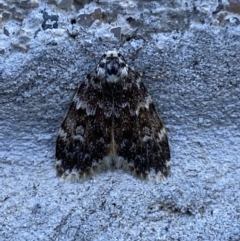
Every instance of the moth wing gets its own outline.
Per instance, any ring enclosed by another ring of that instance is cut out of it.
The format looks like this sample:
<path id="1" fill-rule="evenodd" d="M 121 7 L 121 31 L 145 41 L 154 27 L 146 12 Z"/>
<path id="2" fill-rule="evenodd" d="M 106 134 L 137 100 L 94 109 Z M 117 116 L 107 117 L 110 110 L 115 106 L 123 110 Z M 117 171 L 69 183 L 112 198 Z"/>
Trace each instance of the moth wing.
<path id="1" fill-rule="evenodd" d="M 121 101 L 117 102 L 115 110 L 118 117 L 115 122 L 116 127 L 115 134 L 116 141 L 119 145 L 118 154 L 121 157 L 127 162 L 127 168 L 134 174 L 139 177 L 157 180 L 160 180 L 168 176 L 170 171 L 170 151 L 167 134 L 164 126 L 157 112 L 151 97 L 148 93 L 146 88 L 142 82 L 129 84 L 129 88 L 125 88 L 124 93 L 119 93 L 119 97 L 115 97 L 121 99 Z"/>
<path id="2" fill-rule="evenodd" d="M 67 179 L 76 180 L 84 179 L 93 172 L 97 171 L 99 164 L 107 154 L 108 148 L 107 143 L 110 143 L 111 139 L 111 118 L 105 117 L 103 111 L 104 99 L 103 90 L 100 84 L 93 83 L 94 80 L 88 79 L 81 83 L 75 95 L 65 118 L 59 130 L 56 145 L 56 163 L 57 175 Z"/>

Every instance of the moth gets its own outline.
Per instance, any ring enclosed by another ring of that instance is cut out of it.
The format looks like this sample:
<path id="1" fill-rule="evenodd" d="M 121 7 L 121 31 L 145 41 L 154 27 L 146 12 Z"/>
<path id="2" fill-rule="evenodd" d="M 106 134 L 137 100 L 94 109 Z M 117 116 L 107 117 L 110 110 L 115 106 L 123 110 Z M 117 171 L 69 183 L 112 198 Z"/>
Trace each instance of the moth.
<path id="1" fill-rule="evenodd" d="M 148 179 L 158 181 L 168 176 L 170 171 L 170 150 L 166 130 L 157 112 L 151 97 L 141 79 L 141 75 L 127 64 L 122 54 L 116 51 L 108 51 L 101 58 L 97 65 L 80 84 L 71 103 L 68 111 L 59 130 L 56 145 L 56 168 L 58 176 L 71 181 L 79 181 L 84 180 L 96 173 L 113 168 L 120 168 L 142 179 Z"/>

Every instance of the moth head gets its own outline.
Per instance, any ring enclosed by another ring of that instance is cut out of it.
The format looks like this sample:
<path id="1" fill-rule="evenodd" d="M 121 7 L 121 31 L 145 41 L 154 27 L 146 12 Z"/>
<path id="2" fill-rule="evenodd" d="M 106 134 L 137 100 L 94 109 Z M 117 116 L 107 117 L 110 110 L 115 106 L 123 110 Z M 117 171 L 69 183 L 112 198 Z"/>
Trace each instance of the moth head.
<path id="1" fill-rule="evenodd" d="M 114 83 L 118 82 L 120 79 L 125 78 L 128 74 L 128 68 L 129 68 L 124 58 L 119 52 L 115 51 L 108 51 L 102 56 L 97 66 L 96 73 L 97 71 L 97 76 L 99 76 L 101 78 L 106 78 L 107 82 Z"/>

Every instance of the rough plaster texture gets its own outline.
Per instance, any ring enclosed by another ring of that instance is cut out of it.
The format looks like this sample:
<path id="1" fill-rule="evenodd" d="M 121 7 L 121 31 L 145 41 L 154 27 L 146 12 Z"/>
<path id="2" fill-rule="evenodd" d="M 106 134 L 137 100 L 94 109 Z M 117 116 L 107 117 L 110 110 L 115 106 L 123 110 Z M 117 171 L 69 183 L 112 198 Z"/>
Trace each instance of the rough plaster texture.
<path id="1" fill-rule="evenodd" d="M 0 1 L 0 144 L 0 240 L 82 240 L 86 241 L 115 240 L 227 240 L 235 241 L 240 240 L 240 99 L 240 34 L 239 19 L 240 5 L 238 1 L 95 1 L 12 1 Z M 112 171 L 95 176 L 90 180 L 83 183 L 67 183 L 55 177 L 54 158 L 56 134 L 74 93 L 71 88 L 76 86 L 97 63 L 99 57 L 92 57 L 91 51 L 100 56 L 105 50 L 117 48 L 127 55 L 142 47 L 136 54 L 127 57 L 129 63 L 145 74 L 143 78 L 155 102 L 169 133 L 172 156 L 172 176 L 160 184 L 140 181 L 121 171 Z"/>

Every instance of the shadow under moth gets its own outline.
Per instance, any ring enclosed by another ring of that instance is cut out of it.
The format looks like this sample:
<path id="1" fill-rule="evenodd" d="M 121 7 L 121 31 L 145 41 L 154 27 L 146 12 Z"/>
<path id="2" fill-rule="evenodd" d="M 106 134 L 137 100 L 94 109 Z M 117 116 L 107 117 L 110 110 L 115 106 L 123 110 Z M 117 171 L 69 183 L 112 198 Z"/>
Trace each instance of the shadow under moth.
<path id="1" fill-rule="evenodd" d="M 73 181 L 79 181 L 84 180 L 94 174 L 110 168 L 120 168 L 142 179 L 149 179 L 158 182 L 169 175 L 170 169 L 170 152 L 166 130 L 157 112 L 151 97 L 141 79 L 141 75 L 127 64 L 123 56 L 118 51 L 108 51 L 101 58 L 97 66 L 89 73 L 76 92 L 66 116 L 59 130 L 56 145 L 56 165 L 57 175 L 65 179 Z"/>

